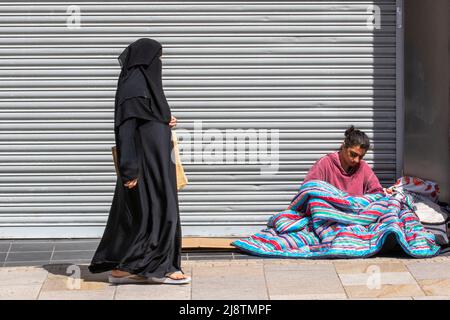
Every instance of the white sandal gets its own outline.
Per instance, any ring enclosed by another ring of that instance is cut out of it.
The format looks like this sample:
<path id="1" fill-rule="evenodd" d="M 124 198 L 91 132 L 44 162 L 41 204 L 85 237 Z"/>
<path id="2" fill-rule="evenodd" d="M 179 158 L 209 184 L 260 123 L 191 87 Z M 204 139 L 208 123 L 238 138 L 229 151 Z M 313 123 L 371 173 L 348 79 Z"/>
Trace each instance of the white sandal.
<path id="1" fill-rule="evenodd" d="M 150 282 L 162 284 L 187 284 L 191 282 L 191 278 L 189 277 L 188 277 L 181 279 L 173 279 L 169 277 L 171 274 L 178 273 L 182 273 L 179 271 L 175 272 L 174 272 L 166 274 L 166 276 L 162 278 L 153 277 L 149 279 Z"/>

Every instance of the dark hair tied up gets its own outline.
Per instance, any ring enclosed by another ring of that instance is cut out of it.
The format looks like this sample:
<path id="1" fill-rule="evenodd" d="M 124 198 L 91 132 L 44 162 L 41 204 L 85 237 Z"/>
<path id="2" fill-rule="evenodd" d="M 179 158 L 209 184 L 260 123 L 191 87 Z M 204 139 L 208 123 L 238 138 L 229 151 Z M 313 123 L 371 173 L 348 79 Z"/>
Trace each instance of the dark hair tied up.
<path id="1" fill-rule="evenodd" d="M 345 134 L 344 147 L 348 148 L 358 146 L 363 149 L 368 150 L 370 146 L 370 141 L 366 134 L 360 130 L 356 129 L 353 125 L 345 131 Z"/>

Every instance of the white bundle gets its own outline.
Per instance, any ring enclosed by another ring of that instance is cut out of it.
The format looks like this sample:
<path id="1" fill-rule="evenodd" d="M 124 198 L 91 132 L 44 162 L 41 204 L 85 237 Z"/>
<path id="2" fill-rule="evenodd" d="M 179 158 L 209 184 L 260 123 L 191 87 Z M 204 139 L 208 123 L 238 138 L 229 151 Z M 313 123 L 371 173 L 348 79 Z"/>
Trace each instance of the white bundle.
<path id="1" fill-rule="evenodd" d="M 428 198 L 424 196 L 414 193 L 410 192 L 409 194 L 413 197 L 414 201 L 415 209 L 415 213 L 419 219 L 422 223 L 433 224 L 439 224 L 444 223 L 447 219 L 447 212 L 443 211 L 441 207 Z"/>

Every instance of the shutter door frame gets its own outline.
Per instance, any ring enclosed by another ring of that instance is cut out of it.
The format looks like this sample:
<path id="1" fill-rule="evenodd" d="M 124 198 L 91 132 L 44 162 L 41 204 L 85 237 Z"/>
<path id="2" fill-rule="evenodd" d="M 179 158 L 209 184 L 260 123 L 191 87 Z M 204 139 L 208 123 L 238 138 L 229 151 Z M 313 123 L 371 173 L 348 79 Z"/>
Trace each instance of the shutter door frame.
<path id="1" fill-rule="evenodd" d="M 404 41 L 404 0 L 396 0 L 396 177 L 399 178 L 403 175 L 404 155 L 405 110 L 404 99 L 405 101 L 404 94 Z"/>

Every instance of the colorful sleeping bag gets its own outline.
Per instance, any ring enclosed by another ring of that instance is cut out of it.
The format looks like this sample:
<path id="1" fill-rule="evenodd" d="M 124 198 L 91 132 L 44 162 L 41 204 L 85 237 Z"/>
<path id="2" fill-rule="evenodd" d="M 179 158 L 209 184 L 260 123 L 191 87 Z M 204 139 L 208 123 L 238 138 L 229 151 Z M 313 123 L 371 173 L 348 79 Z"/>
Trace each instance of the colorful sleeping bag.
<path id="1" fill-rule="evenodd" d="M 249 237 L 237 240 L 231 244 L 236 247 L 253 255 L 282 258 L 360 258 L 372 256 L 380 250 L 389 234 L 393 234 L 398 242 L 407 254 L 418 258 L 436 256 L 441 248 L 436 244 L 434 235 L 426 231 L 413 211 L 413 205 L 410 197 L 404 194 L 395 194 L 387 196 L 380 194 L 369 194 L 362 196 L 351 196 L 346 193 L 323 181 L 314 180 L 303 184 L 287 209 L 274 215 L 269 219 L 267 228 Z"/>

